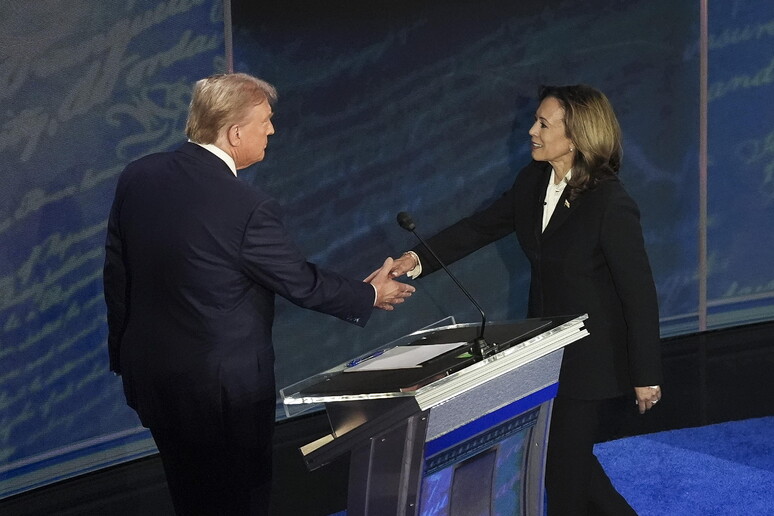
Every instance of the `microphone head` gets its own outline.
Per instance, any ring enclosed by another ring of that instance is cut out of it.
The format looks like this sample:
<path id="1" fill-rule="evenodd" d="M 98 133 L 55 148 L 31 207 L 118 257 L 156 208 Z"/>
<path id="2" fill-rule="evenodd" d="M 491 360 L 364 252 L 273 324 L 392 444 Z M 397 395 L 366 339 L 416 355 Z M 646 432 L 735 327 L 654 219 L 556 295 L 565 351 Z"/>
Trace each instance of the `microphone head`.
<path id="1" fill-rule="evenodd" d="M 400 212 L 397 216 L 397 221 L 401 228 L 405 230 L 413 232 L 416 227 L 410 215 L 406 212 Z"/>

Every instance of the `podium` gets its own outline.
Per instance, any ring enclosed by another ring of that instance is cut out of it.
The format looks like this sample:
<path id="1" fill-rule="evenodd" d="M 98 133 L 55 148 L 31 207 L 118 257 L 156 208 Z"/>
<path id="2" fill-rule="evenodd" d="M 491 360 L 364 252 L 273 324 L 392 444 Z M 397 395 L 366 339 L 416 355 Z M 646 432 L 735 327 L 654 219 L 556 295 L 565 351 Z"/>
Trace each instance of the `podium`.
<path id="1" fill-rule="evenodd" d="M 485 329 L 487 343 L 496 345 L 496 353 L 482 359 L 469 351 L 480 330 L 480 324 L 453 324 L 416 331 L 382 347 L 279 391 L 289 416 L 323 404 L 330 422 L 331 433 L 299 449 L 310 471 L 348 454 L 350 459 L 347 516 L 441 515 L 460 516 L 495 514 L 542 515 L 544 463 L 552 401 L 556 394 L 563 347 L 589 334 L 583 325 L 587 315 L 488 323 Z"/>

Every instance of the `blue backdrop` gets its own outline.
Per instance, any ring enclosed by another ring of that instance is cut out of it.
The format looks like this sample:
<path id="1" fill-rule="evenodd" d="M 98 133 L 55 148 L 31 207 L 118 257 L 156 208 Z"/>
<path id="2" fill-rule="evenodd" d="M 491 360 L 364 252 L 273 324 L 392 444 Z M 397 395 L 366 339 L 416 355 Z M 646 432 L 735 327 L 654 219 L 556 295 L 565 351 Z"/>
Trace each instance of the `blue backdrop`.
<path id="1" fill-rule="evenodd" d="M 266 160 L 243 172 L 243 179 L 269 191 L 285 205 L 288 227 L 312 260 L 338 271 L 360 278 L 416 242 L 394 222 L 397 211 L 409 211 L 425 236 L 490 202 L 506 188 L 529 158 L 528 139 L 539 84 L 589 83 L 605 91 L 615 106 L 625 133 L 622 179 L 641 207 L 646 241 L 657 283 L 664 336 L 698 330 L 699 254 L 699 3 L 664 0 L 514 1 L 348 1 L 286 2 L 233 2 L 235 66 L 276 84 L 280 94 Z M 0 27 L 0 178 L 0 496 L 153 451 L 152 443 L 124 402 L 119 380 L 107 372 L 106 331 L 101 281 L 105 224 L 116 176 L 130 159 L 180 144 L 192 81 L 225 69 L 221 0 L 111 1 L 2 0 Z M 768 222 L 774 218 L 774 117 L 770 103 L 774 78 L 774 6 L 763 0 L 710 2 L 709 122 L 708 299 L 710 328 L 774 319 L 774 246 Z M 276 326 L 278 384 L 284 386 L 451 314 L 461 321 L 477 320 L 476 312 L 447 278 L 437 274 L 419 282 L 419 293 L 393 313 L 378 312 L 365 330 L 279 301 Z M 528 270 L 514 239 L 507 238 L 451 266 L 493 320 L 524 317 Z"/>
<path id="2" fill-rule="evenodd" d="M 192 81 L 224 67 L 222 4 L 206 0 L 132 1 L 113 0 L 101 2 L 40 0 L 35 2 L 3 1 L 0 7 L 0 112 L 3 116 L 0 131 L 0 374 L 0 497 L 65 475 L 105 465 L 151 449 L 134 413 L 125 406 L 120 380 L 107 371 L 105 308 L 101 281 L 106 221 L 117 175 L 128 160 L 180 143 Z"/>
<path id="3" fill-rule="evenodd" d="M 400 210 L 412 212 L 420 232 L 429 235 L 490 202 L 510 186 L 518 170 L 529 162 L 529 137 L 539 84 L 589 83 L 603 90 L 613 102 L 623 127 L 625 144 L 622 179 L 642 208 L 645 236 L 659 290 L 662 317 L 689 330 L 696 330 L 698 238 L 698 5 L 660 1 L 594 1 L 584 3 L 584 10 L 567 9 L 567 2 L 530 3 L 492 0 L 483 3 L 415 2 L 328 2 L 315 8 L 237 9 L 235 49 L 238 69 L 250 71 L 276 84 L 280 92 L 275 118 L 276 134 L 271 138 L 266 160 L 250 169 L 249 180 L 276 195 L 287 210 L 288 221 L 301 246 L 317 261 L 364 277 L 388 255 L 395 256 L 416 242 L 394 222 Z M 303 378 L 312 363 L 318 368 L 339 363 L 365 346 L 393 338 L 453 313 L 460 320 L 477 320 L 476 311 L 445 275 L 437 274 L 420 282 L 419 293 L 395 313 L 379 314 L 365 331 L 282 304 L 277 323 L 278 377 L 287 381 Z M 529 270 L 514 238 L 508 238 L 451 266 L 493 320 L 524 317 Z"/>

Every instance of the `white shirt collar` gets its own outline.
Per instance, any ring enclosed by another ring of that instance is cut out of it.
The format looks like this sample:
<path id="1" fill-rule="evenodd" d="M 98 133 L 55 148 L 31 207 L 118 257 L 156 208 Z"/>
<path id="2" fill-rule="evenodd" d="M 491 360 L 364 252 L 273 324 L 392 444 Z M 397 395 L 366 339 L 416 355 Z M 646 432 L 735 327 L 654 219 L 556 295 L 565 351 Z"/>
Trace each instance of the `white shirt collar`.
<path id="1" fill-rule="evenodd" d="M 571 168 L 559 184 L 554 184 L 555 171 L 552 169 L 548 184 L 546 190 L 544 201 L 542 225 L 542 230 L 544 231 L 548 224 L 555 210 L 559 200 L 572 174 Z"/>
<path id="2" fill-rule="evenodd" d="M 211 152 L 225 162 L 234 175 L 237 178 L 237 173 L 234 159 L 227 153 L 215 145 L 213 144 L 203 144 L 193 141 L 189 139 L 188 141 L 197 145 Z"/>

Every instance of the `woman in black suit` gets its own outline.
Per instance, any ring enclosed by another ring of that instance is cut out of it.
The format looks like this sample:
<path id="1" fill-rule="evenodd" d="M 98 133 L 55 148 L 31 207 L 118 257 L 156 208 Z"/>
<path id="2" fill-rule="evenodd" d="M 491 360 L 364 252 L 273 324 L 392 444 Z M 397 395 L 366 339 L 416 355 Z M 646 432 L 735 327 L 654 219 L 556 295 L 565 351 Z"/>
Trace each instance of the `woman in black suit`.
<path id="1" fill-rule="evenodd" d="M 543 317 L 587 313 L 589 336 L 565 348 L 560 375 L 559 392 L 553 407 L 546 470 L 549 515 L 605 514 L 617 515 L 636 514 L 612 485 L 593 453 L 600 409 L 606 401 L 634 391 L 640 414 L 653 407 L 661 398 L 661 369 L 657 298 L 639 221 L 639 210 L 618 179 L 622 150 L 619 124 L 606 96 L 592 87 L 579 85 L 541 88 L 535 122 L 530 131 L 533 161 L 521 170 L 510 190 L 488 207 L 438 233 L 427 242 L 443 262 L 450 263 L 513 232 L 532 265 L 528 317 Z M 396 260 L 393 275 L 425 276 L 441 266 L 421 245 Z"/>

